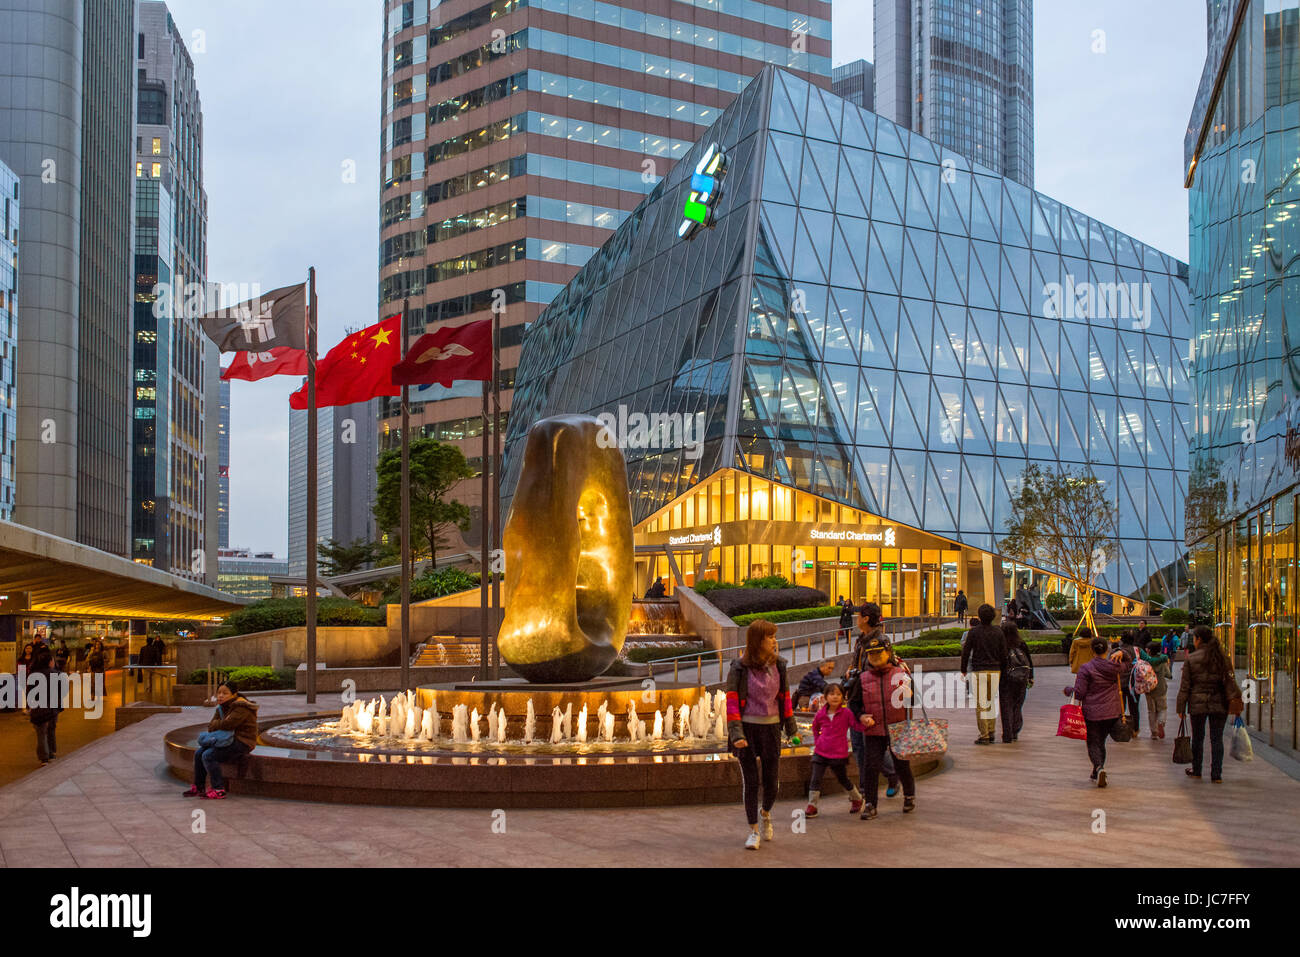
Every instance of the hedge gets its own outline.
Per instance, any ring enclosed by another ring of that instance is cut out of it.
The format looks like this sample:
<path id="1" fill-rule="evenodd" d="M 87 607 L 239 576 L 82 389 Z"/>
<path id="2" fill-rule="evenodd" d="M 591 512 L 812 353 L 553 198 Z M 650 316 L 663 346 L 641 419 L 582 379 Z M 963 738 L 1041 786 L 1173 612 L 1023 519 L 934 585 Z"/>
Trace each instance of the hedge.
<path id="1" fill-rule="evenodd" d="M 701 643 L 680 643 L 671 645 L 640 647 L 625 649 L 623 657 L 626 661 L 636 663 L 644 663 L 665 658 L 672 658 L 693 653 L 708 654 L 712 651 Z"/>
<path id="2" fill-rule="evenodd" d="M 296 679 L 294 668 L 275 669 L 261 666 L 241 666 L 229 670 L 217 669 L 224 674 L 224 680 L 235 682 L 241 691 L 293 689 Z M 186 683 L 192 685 L 206 684 L 208 673 L 207 669 L 195 669 L 187 675 Z"/>
<path id="3" fill-rule="evenodd" d="M 1189 612 L 1183 609 L 1175 607 L 1170 607 L 1164 609 L 1161 615 L 1161 621 L 1165 624 L 1177 625 L 1186 624 L 1189 618 Z"/>
<path id="4" fill-rule="evenodd" d="M 895 645 L 896 652 L 901 658 L 959 657 L 963 651 L 960 643 L 938 643 L 917 645 L 913 640 Z M 1028 640 L 1026 644 L 1031 654 L 1053 653 L 1060 654 L 1059 641 L 1041 640 Z"/>
<path id="5" fill-rule="evenodd" d="M 411 585 L 411 598 L 413 602 L 427 600 L 477 588 L 480 584 L 481 577 L 479 573 L 470 573 L 456 567 L 443 567 L 412 580 Z M 400 603 L 400 578 L 392 587 L 384 592 L 384 602 L 392 604 Z"/>
<path id="6" fill-rule="evenodd" d="M 230 614 L 213 636 L 217 639 L 306 624 L 305 597 L 298 598 L 264 599 Z M 331 596 L 317 599 L 317 625 L 366 626 L 385 625 L 386 614 L 383 608 L 370 608 L 352 600 Z"/>
<path id="7" fill-rule="evenodd" d="M 832 617 L 838 619 L 841 608 L 837 605 L 824 605 L 808 608 L 801 608 L 763 613 L 753 613 L 734 616 L 733 621 L 738 625 L 744 626 L 760 618 L 770 621 L 775 624 Z"/>
<path id="8" fill-rule="evenodd" d="M 692 588 L 696 593 L 703 596 L 720 589 L 733 589 L 741 586 L 730 583 L 724 583 L 714 579 L 703 579 L 695 582 Z"/>
<path id="9" fill-rule="evenodd" d="M 764 613 L 794 609 L 803 609 L 826 606 L 829 601 L 827 594 L 816 589 L 801 586 L 789 588 L 748 588 L 718 589 L 711 593 L 708 600 L 723 613 L 731 617 L 753 613 Z"/>

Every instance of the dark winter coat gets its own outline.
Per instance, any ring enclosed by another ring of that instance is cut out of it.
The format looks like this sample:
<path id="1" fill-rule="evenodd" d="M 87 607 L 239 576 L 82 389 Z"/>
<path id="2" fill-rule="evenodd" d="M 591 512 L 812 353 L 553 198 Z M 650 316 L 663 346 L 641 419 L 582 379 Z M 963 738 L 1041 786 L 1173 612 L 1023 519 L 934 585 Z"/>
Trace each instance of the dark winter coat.
<path id="1" fill-rule="evenodd" d="M 970 671 L 990 671 L 1005 672 L 1008 664 L 1008 650 L 1005 636 L 999 627 L 981 624 L 971 628 L 963 645 L 961 659 L 961 672 L 964 674 Z"/>
<path id="2" fill-rule="evenodd" d="M 257 709 L 258 705 L 237 694 L 233 699 L 218 707 L 208 726 L 209 731 L 227 730 L 233 732 L 236 740 L 245 743 L 251 751 L 256 746 L 258 734 Z"/>
<path id="3" fill-rule="evenodd" d="M 881 671 L 868 667 L 860 676 L 860 694 L 852 694 L 849 699 L 849 707 L 855 718 L 855 730 L 867 736 L 888 736 L 888 725 L 906 720 L 906 708 L 910 704 L 912 692 L 911 676 L 902 666 L 892 664 Z M 870 715 L 874 720 L 872 727 L 863 727 L 860 720 L 863 715 Z"/>
<path id="4" fill-rule="evenodd" d="M 1177 714 L 1228 714 L 1231 699 L 1241 699 L 1242 693 L 1232 673 L 1216 674 L 1211 667 L 1207 648 L 1201 648 L 1190 653 L 1183 664 L 1176 706 Z"/>

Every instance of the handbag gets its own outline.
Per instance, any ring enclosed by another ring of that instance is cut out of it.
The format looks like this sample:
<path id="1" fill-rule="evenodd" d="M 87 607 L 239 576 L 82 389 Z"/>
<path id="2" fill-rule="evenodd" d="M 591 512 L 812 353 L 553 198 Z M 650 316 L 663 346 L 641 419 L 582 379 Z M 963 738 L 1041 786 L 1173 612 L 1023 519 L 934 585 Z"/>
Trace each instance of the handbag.
<path id="1" fill-rule="evenodd" d="M 203 731 L 198 735 L 197 742 L 201 748 L 226 748 L 234 743 L 234 732 L 230 730 L 218 730 L 216 731 Z"/>
<path id="2" fill-rule="evenodd" d="M 1172 763 L 1185 765 L 1193 763 L 1193 758 L 1190 738 L 1186 733 L 1186 716 L 1180 716 L 1180 722 L 1177 734 L 1174 741 L 1174 748 L 1172 758 Z"/>
<path id="3" fill-rule="evenodd" d="M 1086 725 L 1081 706 L 1076 703 L 1072 694 L 1070 702 L 1061 706 L 1057 732 L 1057 736 L 1080 740 L 1086 740 L 1087 736 Z"/>
<path id="4" fill-rule="evenodd" d="M 1122 679 L 1117 678 L 1117 686 L 1119 690 L 1121 706 L 1121 715 L 1119 719 L 1110 731 L 1110 737 L 1118 743 L 1124 743 L 1132 741 L 1134 737 L 1133 727 L 1126 713 L 1124 702 L 1124 695 Z"/>
<path id="5" fill-rule="evenodd" d="M 923 718 L 915 719 L 910 716 L 902 721 L 887 725 L 891 751 L 897 759 L 907 761 L 918 758 L 942 756 L 948 749 L 948 721 L 944 719 L 929 719 L 922 700 Z M 886 721 L 888 712 L 886 707 Z"/>

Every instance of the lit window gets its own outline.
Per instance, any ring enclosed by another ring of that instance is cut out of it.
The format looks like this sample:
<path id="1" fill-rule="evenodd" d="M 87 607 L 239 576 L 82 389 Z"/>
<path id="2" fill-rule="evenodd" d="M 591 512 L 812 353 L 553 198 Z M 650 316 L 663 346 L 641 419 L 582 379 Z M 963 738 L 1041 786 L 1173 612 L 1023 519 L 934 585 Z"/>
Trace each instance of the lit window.
<path id="1" fill-rule="evenodd" d="M 152 140 L 152 155 L 161 155 L 161 139 L 155 136 Z"/>
<path id="2" fill-rule="evenodd" d="M 153 163 L 151 169 L 151 174 L 152 178 L 160 178 L 161 174 L 161 163 Z"/>
<path id="3" fill-rule="evenodd" d="M 136 168 L 136 174 L 137 178 L 143 177 L 143 163 L 138 161 Z"/>

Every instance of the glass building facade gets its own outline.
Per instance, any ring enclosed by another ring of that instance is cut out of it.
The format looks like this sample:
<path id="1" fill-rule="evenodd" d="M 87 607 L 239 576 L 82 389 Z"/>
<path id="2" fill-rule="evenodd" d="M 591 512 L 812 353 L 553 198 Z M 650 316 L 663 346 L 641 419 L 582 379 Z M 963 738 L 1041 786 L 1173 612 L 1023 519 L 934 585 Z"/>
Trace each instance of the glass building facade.
<path id="1" fill-rule="evenodd" d="M 936 143 L 1030 188 L 1034 185 L 1033 62 L 1033 0 L 874 0 L 875 109 L 884 117 L 924 135 Z"/>
<path id="2" fill-rule="evenodd" d="M 1249 676 L 1257 681 L 1259 703 L 1248 706 L 1249 723 L 1278 746 L 1297 749 L 1297 659 L 1296 522 L 1300 474 L 1300 4 L 1295 1 L 1210 0 L 1209 51 L 1188 131 L 1186 151 L 1190 225 L 1191 287 L 1194 301 L 1191 376 L 1194 406 L 1186 522 L 1195 607 L 1214 619 L 1222 639 L 1247 657 Z"/>
<path id="3" fill-rule="evenodd" d="M 861 59 L 833 68 L 831 91 L 837 96 L 845 99 L 859 107 L 868 110 L 874 110 L 874 72 L 873 63 Z"/>
<path id="4" fill-rule="evenodd" d="M 1086 469 L 1102 481 L 1118 512 L 1120 543 L 1098 582 L 1107 593 L 1179 595 L 1185 588 L 1182 506 L 1186 485 L 1188 291 L 1184 264 L 783 71 L 765 69 L 555 300 L 524 337 L 502 494 L 510 498 L 530 423 L 561 412 L 615 416 L 627 460 L 639 544 L 694 545 L 738 548 L 726 578 L 781 568 L 786 554 L 753 546 L 789 545 L 791 561 L 812 562 L 819 582 L 822 546 L 915 550 L 915 557 L 827 553 L 826 562 L 939 566 L 928 594 L 944 595 L 945 562 L 969 596 L 998 600 L 1014 570 L 996 554 L 1019 477 L 1028 463 Z M 709 196 L 713 227 L 678 236 L 697 165 L 715 145 L 725 157 L 725 174 Z M 721 474 L 717 503 L 702 513 L 697 493 Z"/>
<path id="5" fill-rule="evenodd" d="M 0 520 L 12 521 L 15 498 L 14 454 L 17 434 L 16 391 L 16 356 L 18 308 L 18 259 L 20 192 L 19 177 L 0 161 Z"/>

